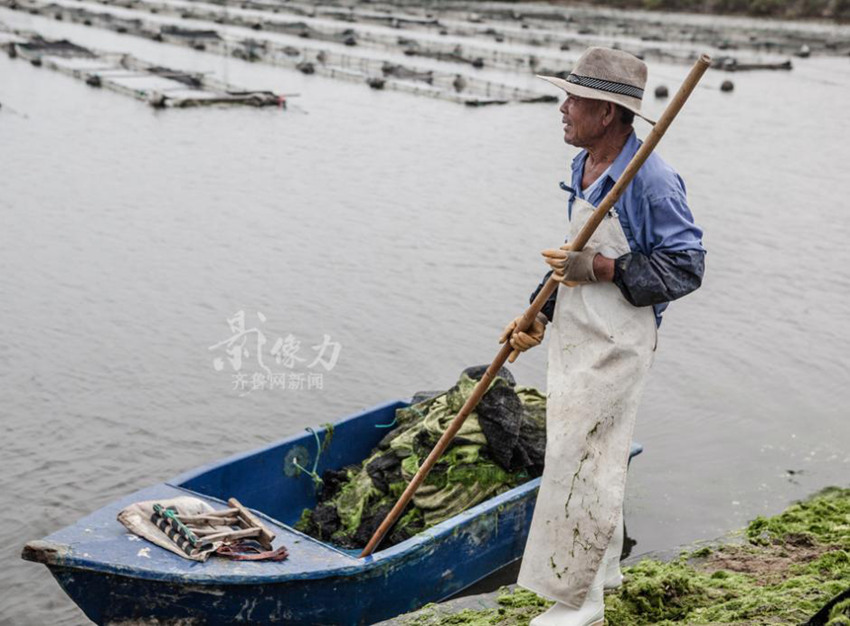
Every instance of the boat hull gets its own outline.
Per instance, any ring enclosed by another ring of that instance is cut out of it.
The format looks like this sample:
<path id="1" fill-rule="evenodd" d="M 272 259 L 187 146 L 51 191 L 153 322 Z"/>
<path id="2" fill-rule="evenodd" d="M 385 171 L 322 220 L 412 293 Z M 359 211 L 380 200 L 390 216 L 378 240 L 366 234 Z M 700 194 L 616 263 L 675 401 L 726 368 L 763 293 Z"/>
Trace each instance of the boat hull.
<path id="1" fill-rule="evenodd" d="M 188 584 L 175 581 L 147 580 L 128 576 L 56 566 L 49 566 L 57 582 L 96 624 L 144 623 L 163 623 L 225 625 L 245 623 L 264 624 L 347 625 L 371 624 L 416 609 L 427 603 L 446 599 L 501 567 L 521 557 L 534 504 L 534 498 L 525 497 L 506 503 L 494 514 L 471 519 L 438 542 L 427 544 L 396 559 L 387 560 L 345 575 L 317 579 L 235 584 Z"/>
<path id="2" fill-rule="evenodd" d="M 304 508 L 315 506 L 317 493 L 310 477 L 293 469 L 289 460 L 296 454 L 301 463 L 316 463 L 318 472 L 343 467 L 365 458 L 387 431 L 380 427 L 393 421 L 396 410 L 408 403 L 396 400 L 335 423 L 331 443 L 314 459 L 320 438 L 330 435 L 329 429 L 294 437 L 212 464 L 122 498 L 42 540 L 28 543 L 22 557 L 47 565 L 61 586 L 95 624 L 249 624 L 354 625 L 375 623 L 449 597 L 522 557 L 539 485 L 537 478 L 488 500 L 405 541 L 361 559 L 355 551 L 345 551 L 302 534 L 292 527 Z M 182 495 L 200 497 L 217 509 L 232 495 L 251 508 L 277 536 L 273 547 L 285 546 L 291 556 L 282 562 L 247 562 L 213 558 L 204 563 L 189 561 L 145 542 L 116 522 L 116 514 L 129 503 L 170 498 Z M 632 457 L 642 449 L 633 444 Z"/>

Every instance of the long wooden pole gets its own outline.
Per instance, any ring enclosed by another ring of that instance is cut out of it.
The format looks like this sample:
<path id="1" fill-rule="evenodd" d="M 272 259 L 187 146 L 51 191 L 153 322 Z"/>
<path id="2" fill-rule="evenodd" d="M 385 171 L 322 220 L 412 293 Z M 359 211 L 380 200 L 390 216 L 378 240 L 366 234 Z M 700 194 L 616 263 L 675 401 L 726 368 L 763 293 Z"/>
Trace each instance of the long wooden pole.
<path id="1" fill-rule="evenodd" d="M 614 205 L 663 136 L 710 65 L 711 58 L 703 53 L 697 60 L 672 100 L 618 180 L 602 201 L 571 243 L 571 249 L 575 251 L 582 250 L 606 215 Z M 466 419 L 471 414 L 512 351 L 510 342 L 506 341 L 464 404 L 395 504 L 361 553 L 360 558 L 371 555 L 385 535 L 400 516 L 422 482 L 450 444 Z M 559 282 L 550 277 L 517 324 L 517 331 L 527 330 L 550 296 L 557 289 Z"/>

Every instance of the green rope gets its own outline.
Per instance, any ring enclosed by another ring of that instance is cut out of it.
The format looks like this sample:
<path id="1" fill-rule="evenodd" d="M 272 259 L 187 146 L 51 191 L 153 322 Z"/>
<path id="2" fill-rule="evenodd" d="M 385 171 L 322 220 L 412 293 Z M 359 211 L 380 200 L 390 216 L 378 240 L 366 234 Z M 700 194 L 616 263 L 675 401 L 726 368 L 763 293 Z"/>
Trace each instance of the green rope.
<path id="1" fill-rule="evenodd" d="M 316 442 L 317 450 L 313 465 L 312 470 L 309 470 L 300 464 L 297 458 L 292 458 L 292 463 L 299 471 L 303 472 L 311 477 L 314 483 L 316 489 L 320 488 L 323 484 L 323 480 L 319 475 L 317 471 L 319 461 L 322 453 L 327 447 L 327 441 L 330 434 L 325 437 L 326 442 L 321 441 L 317 432 L 312 427 L 308 427 L 305 429 L 314 436 Z M 329 430 L 328 433 L 333 432 Z"/>

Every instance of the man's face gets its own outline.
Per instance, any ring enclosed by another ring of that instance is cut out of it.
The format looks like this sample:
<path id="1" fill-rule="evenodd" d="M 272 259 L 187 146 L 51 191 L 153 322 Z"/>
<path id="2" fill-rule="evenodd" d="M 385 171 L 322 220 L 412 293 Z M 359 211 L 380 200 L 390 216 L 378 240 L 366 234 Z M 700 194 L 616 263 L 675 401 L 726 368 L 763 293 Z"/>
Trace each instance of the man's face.
<path id="1" fill-rule="evenodd" d="M 568 144 L 578 147 L 586 147 L 603 134 L 605 130 L 602 120 L 605 113 L 605 102 L 598 100 L 583 98 L 568 94 L 560 109 L 564 126 L 564 141 Z"/>

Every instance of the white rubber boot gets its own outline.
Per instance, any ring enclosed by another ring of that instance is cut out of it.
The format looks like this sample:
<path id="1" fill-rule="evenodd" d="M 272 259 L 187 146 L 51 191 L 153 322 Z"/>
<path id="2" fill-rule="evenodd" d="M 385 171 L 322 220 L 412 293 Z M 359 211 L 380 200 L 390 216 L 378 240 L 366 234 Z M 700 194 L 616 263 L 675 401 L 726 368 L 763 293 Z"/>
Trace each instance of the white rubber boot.
<path id="1" fill-rule="evenodd" d="M 620 558 L 622 553 L 624 538 L 624 520 L 622 511 L 616 523 L 613 535 L 603 558 L 603 566 L 605 570 L 604 587 L 605 590 L 613 590 L 618 588 L 622 585 L 623 579 L 623 575 L 620 568 Z"/>
<path id="2" fill-rule="evenodd" d="M 604 622 L 604 611 L 603 582 L 606 571 L 603 565 L 597 574 L 581 608 L 577 609 L 570 608 L 563 604 L 558 602 L 545 612 L 530 621 L 530 626 L 602 626 Z"/>

